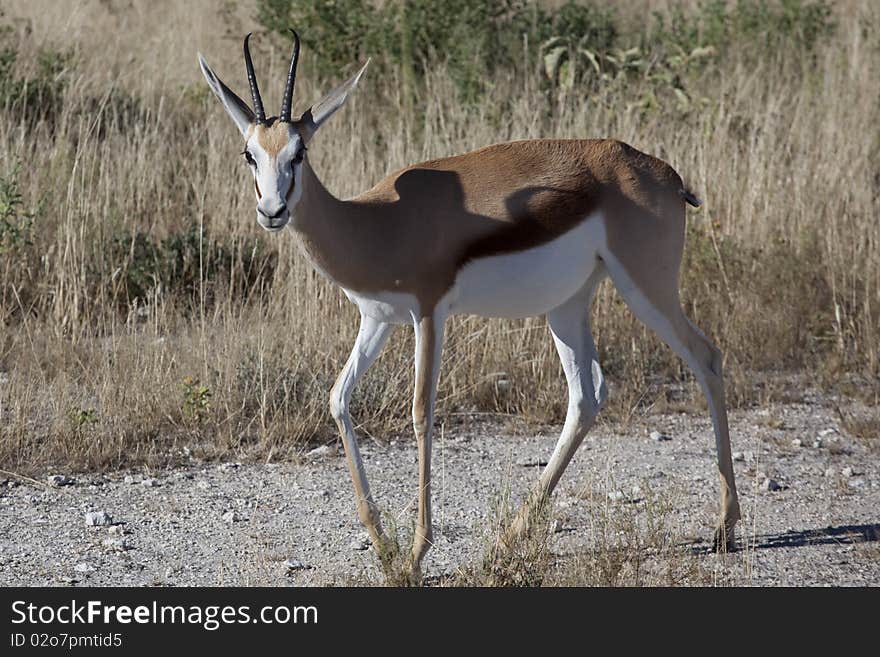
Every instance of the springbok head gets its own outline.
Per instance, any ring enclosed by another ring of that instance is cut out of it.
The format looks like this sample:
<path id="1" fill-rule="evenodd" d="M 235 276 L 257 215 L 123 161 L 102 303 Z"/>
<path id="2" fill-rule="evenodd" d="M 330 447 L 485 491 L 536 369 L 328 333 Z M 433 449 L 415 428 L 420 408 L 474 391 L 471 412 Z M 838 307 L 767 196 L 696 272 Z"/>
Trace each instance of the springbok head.
<path id="1" fill-rule="evenodd" d="M 253 174 L 256 198 L 257 223 L 270 232 L 281 231 L 288 223 L 293 209 L 300 197 L 303 166 L 307 159 L 306 146 L 314 134 L 333 113 L 341 107 L 362 76 L 369 61 L 351 78 L 329 93 L 297 119 L 291 117 L 292 102 L 301 40 L 292 29 L 294 45 L 281 108 L 279 116 L 266 117 L 248 45 L 250 34 L 244 38 L 244 58 L 253 104 L 253 110 L 223 83 L 199 53 L 198 58 L 201 69 L 209 85 L 246 140 L 242 154 Z"/>

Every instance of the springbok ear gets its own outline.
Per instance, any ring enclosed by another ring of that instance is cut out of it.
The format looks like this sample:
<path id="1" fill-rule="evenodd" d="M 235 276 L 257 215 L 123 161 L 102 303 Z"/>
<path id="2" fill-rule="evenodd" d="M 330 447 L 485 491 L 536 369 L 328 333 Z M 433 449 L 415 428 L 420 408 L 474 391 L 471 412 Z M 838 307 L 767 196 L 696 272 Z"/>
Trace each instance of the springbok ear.
<path id="1" fill-rule="evenodd" d="M 369 58 L 358 72 L 345 82 L 330 92 L 303 114 L 300 120 L 301 129 L 300 131 L 305 142 L 308 142 L 317 130 L 328 119 L 344 104 L 350 93 L 354 90 L 370 63 Z"/>
<path id="2" fill-rule="evenodd" d="M 199 52 L 198 59 L 202 72 L 213 92 L 220 100 L 227 112 L 243 135 L 247 137 L 247 132 L 254 120 L 254 114 L 250 107 L 224 84 L 208 65 L 203 56 Z"/>

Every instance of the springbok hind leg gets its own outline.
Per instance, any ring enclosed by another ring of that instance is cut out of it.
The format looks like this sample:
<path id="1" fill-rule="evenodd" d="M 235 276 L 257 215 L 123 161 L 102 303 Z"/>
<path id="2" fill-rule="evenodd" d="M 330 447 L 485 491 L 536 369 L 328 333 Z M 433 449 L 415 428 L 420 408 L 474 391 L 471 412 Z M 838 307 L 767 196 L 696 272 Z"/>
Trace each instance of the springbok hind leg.
<path id="1" fill-rule="evenodd" d="M 596 289 L 605 276 L 605 269 L 600 264 L 580 292 L 559 307 L 548 313 L 547 319 L 562 365 L 568 388 L 568 406 L 564 426 L 551 457 L 525 504 L 517 516 L 511 528 L 514 536 L 527 531 L 530 517 L 543 507 L 594 421 L 607 396 L 606 388 L 590 327 L 590 311 L 592 299 Z"/>
<path id="2" fill-rule="evenodd" d="M 607 256 L 606 266 L 617 289 L 635 315 L 658 335 L 693 371 L 707 399 L 714 428 L 718 466 L 721 483 L 721 506 L 719 523 L 714 536 L 715 551 L 724 552 L 735 549 L 734 525 L 741 517 L 733 472 L 722 368 L 722 353 L 689 320 L 682 311 L 676 281 L 662 286 L 657 283 L 667 280 L 662 276 L 654 276 L 649 270 L 638 274 L 646 279 L 635 281 L 632 275 L 612 257 Z"/>

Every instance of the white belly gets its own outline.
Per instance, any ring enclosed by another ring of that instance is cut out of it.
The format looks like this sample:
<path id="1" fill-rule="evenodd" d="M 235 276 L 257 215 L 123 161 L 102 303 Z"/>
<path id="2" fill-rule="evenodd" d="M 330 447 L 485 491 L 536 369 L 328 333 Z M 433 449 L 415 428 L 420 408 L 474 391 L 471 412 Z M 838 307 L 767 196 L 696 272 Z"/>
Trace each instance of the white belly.
<path id="1" fill-rule="evenodd" d="M 487 317 L 518 318 L 542 315 L 564 303 L 581 289 L 597 265 L 596 251 L 605 243 L 604 226 L 601 216 L 596 213 L 556 239 L 533 249 L 477 259 L 467 264 L 459 273 L 452 287 L 440 301 L 437 309 L 443 317 L 455 314 L 471 314 Z M 343 288 L 346 295 L 363 313 L 380 321 L 391 323 L 413 323 L 421 314 L 418 299 L 414 294 L 395 292 L 358 293 Z"/>
<path id="2" fill-rule="evenodd" d="M 582 288 L 597 264 L 596 252 L 604 242 L 604 226 L 601 216 L 595 214 L 554 240 L 533 249 L 473 260 L 460 271 L 453 287 L 442 302 L 448 309 L 448 314 L 472 314 L 488 317 L 519 318 L 545 314 L 570 298 Z"/>

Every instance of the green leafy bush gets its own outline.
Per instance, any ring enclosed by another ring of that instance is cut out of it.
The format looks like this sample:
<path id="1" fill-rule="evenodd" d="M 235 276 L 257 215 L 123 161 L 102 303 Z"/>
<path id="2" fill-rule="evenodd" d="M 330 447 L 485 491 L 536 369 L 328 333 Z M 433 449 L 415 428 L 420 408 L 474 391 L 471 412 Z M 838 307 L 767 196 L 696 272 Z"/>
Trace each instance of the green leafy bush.
<path id="1" fill-rule="evenodd" d="M 30 243 L 30 238 L 35 212 L 25 210 L 18 179 L 21 171 L 21 166 L 18 162 L 6 176 L 0 176 L 0 254 L 8 254 Z"/>
<path id="2" fill-rule="evenodd" d="M 290 39 L 288 28 L 294 25 L 313 54 L 312 63 L 321 76 L 334 77 L 371 55 L 379 68 L 399 71 L 405 93 L 418 96 L 425 73 L 433 66 L 444 64 L 465 100 L 478 100 L 498 73 L 519 73 L 537 61 L 546 74 L 547 85 L 568 91 L 579 87 L 587 92 L 598 84 L 643 79 L 657 94 L 668 88 L 687 107 L 686 78 L 700 72 L 736 44 L 749 44 L 743 51 L 758 57 L 782 48 L 811 51 L 834 31 L 830 3 L 826 0 L 739 0 L 735 3 L 711 0 L 692 6 L 674 5 L 668 18 L 659 12 L 637 25 L 624 25 L 613 8 L 601 3 L 569 1 L 555 8 L 523 0 L 404 0 L 375 3 L 365 0 L 258 0 L 259 18 L 267 29 Z"/>
<path id="3" fill-rule="evenodd" d="M 136 299 L 146 300 L 152 291 L 159 289 L 177 299 L 197 299 L 204 284 L 209 295 L 217 284 L 229 285 L 245 300 L 253 290 L 270 285 L 273 278 L 277 256 L 275 252 L 262 248 L 258 242 L 246 245 L 230 240 L 223 242 L 210 239 L 207 232 L 201 233 L 197 225 L 183 232 L 171 234 L 162 239 L 156 239 L 146 233 L 140 232 L 130 235 L 117 235 L 112 242 L 112 261 L 121 273 L 124 292 L 120 300 L 125 307 Z M 94 275 L 97 279 L 102 273 L 95 271 Z"/>
<path id="4" fill-rule="evenodd" d="M 15 46 L 10 43 L 11 28 L 7 27 L 0 28 L 0 108 L 10 114 L 16 115 L 31 127 L 40 121 L 46 121 L 53 126 L 63 107 L 63 96 L 67 82 L 67 72 L 74 66 L 74 56 L 72 51 L 63 51 L 51 49 L 42 49 L 38 51 L 36 73 L 22 77 L 16 73 L 16 63 L 20 54 Z"/>

